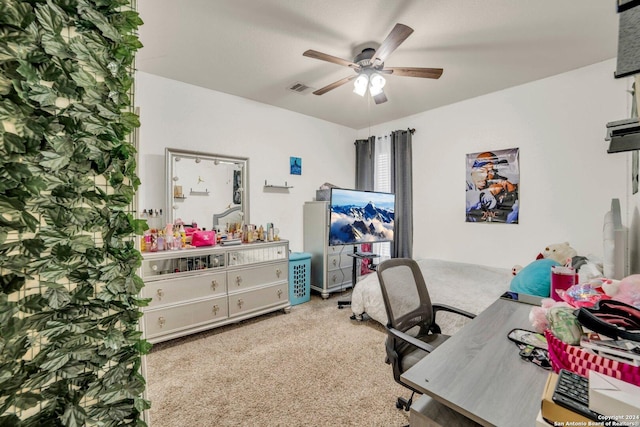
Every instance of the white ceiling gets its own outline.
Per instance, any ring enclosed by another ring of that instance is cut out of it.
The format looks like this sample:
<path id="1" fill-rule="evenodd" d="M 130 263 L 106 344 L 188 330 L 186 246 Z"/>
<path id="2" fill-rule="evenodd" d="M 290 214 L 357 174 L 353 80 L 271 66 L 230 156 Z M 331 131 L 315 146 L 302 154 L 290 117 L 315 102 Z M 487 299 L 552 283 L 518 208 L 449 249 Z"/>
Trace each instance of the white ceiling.
<path id="1" fill-rule="evenodd" d="M 138 10 L 145 24 L 140 29 L 140 38 L 144 46 L 137 55 L 137 68 L 145 72 L 265 103 L 357 129 L 407 116 L 438 107 L 593 64 L 616 56 L 618 23 L 614 0 L 182 0 L 138 0 Z M 355 73 L 350 68 L 302 56 L 304 50 L 311 49 L 349 60 L 366 45 L 381 43 L 397 22 L 413 27 L 414 32 L 386 61 L 385 66 L 444 68 L 444 73 L 438 80 L 388 75 L 385 91 L 389 101 L 379 105 L 352 92 L 353 86 L 350 82 L 321 96 L 295 93 L 287 88 L 301 81 L 315 90 Z"/>

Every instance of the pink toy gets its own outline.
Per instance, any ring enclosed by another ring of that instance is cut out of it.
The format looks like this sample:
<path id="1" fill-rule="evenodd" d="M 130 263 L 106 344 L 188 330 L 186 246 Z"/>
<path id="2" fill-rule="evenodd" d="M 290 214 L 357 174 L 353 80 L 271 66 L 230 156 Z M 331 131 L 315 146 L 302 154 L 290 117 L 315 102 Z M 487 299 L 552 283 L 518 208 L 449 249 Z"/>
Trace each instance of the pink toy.
<path id="1" fill-rule="evenodd" d="M 610 296 L 614 299 L 634 306 L 640 309 L 640 274 L 635 274 L 626 277 L 620 281 L 617 288 L 617 292 Z"/>
<path id="2" fill-rule="evenodd" d="M 566 307 L 573 308 L 571 305 L 563 301 L 558 302 L 550 298 L 544 298 L 541 302 L 541 307 L 534 306 L 531 310 L 529 316 L 529 320 L 536 331 L 541 333 L 550 326 L 546 316 L 549 309 L 553 307 Z"/>

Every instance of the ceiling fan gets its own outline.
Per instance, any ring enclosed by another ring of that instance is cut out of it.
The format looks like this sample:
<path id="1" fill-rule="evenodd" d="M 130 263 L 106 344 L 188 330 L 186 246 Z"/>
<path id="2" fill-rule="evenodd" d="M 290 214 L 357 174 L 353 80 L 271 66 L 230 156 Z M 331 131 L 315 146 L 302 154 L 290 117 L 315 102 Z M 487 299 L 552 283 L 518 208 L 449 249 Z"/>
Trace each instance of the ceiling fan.
<path id="1" fill-rule="evenodd" d="M 385 81 L 383 74 L 402 76 L 438 79 L 443 73 L 443 68 L 395 67 L 384 67 L 384 63 L 391 53 L 397 49 L 412 33 L 413 29 L 403 24 L 397 23 L 378 49 L 366 48 L 351 61 L 313 50 L 308 50 L 303 53 L 304 56 L 321 60 L 352 68 L 356 74 L 339 80 L 313 92 L 316 95 L 321 95 L 355 79 L 354 92 L 362 96 L 366 93 L 367 85 L 376 105 L 386 102 L 387 98 L 383 91 Z"/>

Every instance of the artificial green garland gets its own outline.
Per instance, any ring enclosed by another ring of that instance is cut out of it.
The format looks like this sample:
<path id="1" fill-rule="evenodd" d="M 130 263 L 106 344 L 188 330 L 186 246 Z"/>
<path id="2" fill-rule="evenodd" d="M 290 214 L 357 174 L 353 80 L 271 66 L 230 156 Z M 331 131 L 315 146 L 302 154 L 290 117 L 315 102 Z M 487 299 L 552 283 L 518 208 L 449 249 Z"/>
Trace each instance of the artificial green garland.
<path id="1" fill-rule="evenodd" d="M 132 200 L 140 182 L 136 174 L 135 149 L 128 139 L 140 122 L 132 110 L 133 63 L 135 53 L 141 46 L 135 31 L 142 22 L 130 0 L 8 0 L 0 4 L 0 425 L 38 426 L 125 425 L 144 425 L 141 415 L 150 403 L 142 398 L 146 382 L 140 373 L 141 356 L 151 348 L 137 329 L 144 301 L 137 298 L 143 283 L 136 273 L 142 259 L 132 238 L 147 226 L 131 214 Z"/>

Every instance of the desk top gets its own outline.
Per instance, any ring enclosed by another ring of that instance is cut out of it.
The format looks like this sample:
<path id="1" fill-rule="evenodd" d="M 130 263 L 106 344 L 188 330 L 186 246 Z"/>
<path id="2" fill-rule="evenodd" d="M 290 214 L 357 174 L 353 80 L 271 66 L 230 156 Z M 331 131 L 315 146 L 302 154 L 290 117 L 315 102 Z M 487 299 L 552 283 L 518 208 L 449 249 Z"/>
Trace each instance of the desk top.
<path id="1" fill-rule="evenodd" d="M 499 299 L 434 351 L 401 376 L 404 381 L 484 426 L 499 426 L 534 425 L 539 409 L 543 390 L 549 372 L 519 357 L 517 346 L 506 337 L 513 328 L 533 329 L 528 319 L 531 305 Z"/>

